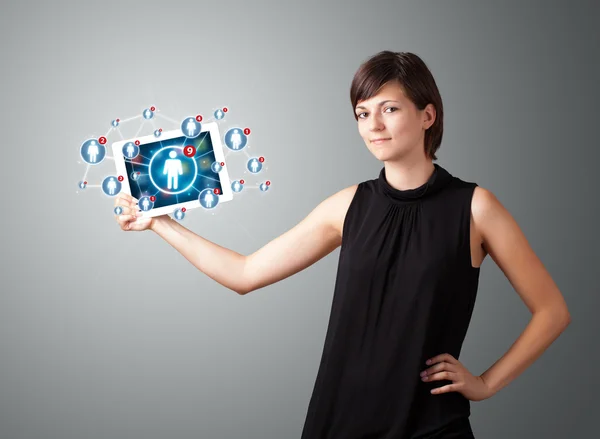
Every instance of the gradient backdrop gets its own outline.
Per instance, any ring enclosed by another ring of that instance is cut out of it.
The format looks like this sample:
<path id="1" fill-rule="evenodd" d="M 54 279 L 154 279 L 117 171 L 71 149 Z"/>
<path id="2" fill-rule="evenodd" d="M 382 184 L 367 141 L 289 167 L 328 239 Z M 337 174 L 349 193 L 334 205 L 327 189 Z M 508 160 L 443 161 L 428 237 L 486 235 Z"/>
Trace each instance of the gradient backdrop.
<path id="1" fill-rule="evenodd" d="M 206 239 L 248 255 L 300 222 L 322 199 L 347 186 L 376 176 L 383 165 L 370 154 L 358 134 L 349 101 L 349 84 L 359 64 L 381 49 L 419 53 L 434 73 L 445 104 L 445 131 L 438 162 L 455 175 L 491 190 L 514 216 L 567 299 L 573 321 L 564 334 L 527 371 L 491 399 L 473 403 L 471 421 L 477 438 L 579 438 L 597 435 L 600 310 L 597 169 L 600 148 L 594 128 L 598 126 L 599 30 L 600 9 L 596 1 L 483 2 L 479 1 L 377 2 L 366 1 L 176 2 L 3 1 L 0 14 L 2 155 L 2 199 L 0 313 L 0 439 L 228 439 L 232 438 L 291 439 L 300 437 L 321 354 L 332 298 L 339 249 L 305 271 L 242 298 L 201 273 L 156 234 L 121 232 L 112 214 L 113 202 L 97 188 L 77 189 L 85 170 L 78 153 L 83 140 L 107 133 L 111 119 L 132 117 L 153 104 L 175 120 L 227 106 L 232 110 L 220 125 L 250 127 L 249 150 L 266 156 L 264 175 L 273 182 L 269 193 L 249 190 L 212 212 L 190 211 L 183 224 Z M 507 350 L 527 324 L 530 314 L 498 267 L 489 257 L 482 266 L 479 296 L 460 360 L 475 374 L 481 374 Z M 244 158 L 229 154 L 230 175 L 243 177 Z M 111 162 L 89 174 L 90 185 L 110 172 Z"/>

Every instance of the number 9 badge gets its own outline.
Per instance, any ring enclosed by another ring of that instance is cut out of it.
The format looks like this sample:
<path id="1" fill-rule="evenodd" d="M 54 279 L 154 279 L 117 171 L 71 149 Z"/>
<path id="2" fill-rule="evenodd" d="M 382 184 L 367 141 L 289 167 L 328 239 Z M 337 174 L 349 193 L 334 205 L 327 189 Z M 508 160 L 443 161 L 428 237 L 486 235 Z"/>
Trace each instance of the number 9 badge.
<path id="1" fill-rule="evenodd" d="M 188 145 L 184 147 L 184 155 L 189 158 L 194 156 L 196 152 L 196 148 L 192 145 Z"/>

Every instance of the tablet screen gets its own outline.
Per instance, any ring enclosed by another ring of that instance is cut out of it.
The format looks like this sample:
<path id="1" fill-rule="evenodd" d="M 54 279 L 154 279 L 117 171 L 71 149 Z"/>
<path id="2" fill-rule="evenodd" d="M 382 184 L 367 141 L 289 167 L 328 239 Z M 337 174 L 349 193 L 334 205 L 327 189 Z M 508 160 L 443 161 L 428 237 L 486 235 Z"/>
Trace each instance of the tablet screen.
<path id="1" fill-rule="evenodd" d="M 139 200 L 145 196 L 155 196 L 154 209 L 191 201 L 197 200 L 201 191 L 207 188 L 218 188 L 223 193 L 218 172 L 214 172 L 212 166 L 215 161 L 215 155 L 209 131 L 205 131 L 195 138 L 179 137 L 142 144 L 138 146 L 139 152 L 134 158 L 128 159 L 125 155 L 125 165 L 132 196 Z"/>

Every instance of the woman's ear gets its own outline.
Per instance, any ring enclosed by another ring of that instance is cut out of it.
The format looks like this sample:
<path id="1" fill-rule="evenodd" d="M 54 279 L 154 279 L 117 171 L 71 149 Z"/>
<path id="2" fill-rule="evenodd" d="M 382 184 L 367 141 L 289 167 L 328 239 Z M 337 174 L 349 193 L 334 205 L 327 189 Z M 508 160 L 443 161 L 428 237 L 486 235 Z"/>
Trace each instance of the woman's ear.
<path id="1" fill-rule="evenodd" d="M 436 110 L 433 104 L 429 103 L 431 104 L 427 104 L 427 105 L 423 111 L 423 126 L 425 130 L 429 129 L 434 123 L 436 118 Z"/>

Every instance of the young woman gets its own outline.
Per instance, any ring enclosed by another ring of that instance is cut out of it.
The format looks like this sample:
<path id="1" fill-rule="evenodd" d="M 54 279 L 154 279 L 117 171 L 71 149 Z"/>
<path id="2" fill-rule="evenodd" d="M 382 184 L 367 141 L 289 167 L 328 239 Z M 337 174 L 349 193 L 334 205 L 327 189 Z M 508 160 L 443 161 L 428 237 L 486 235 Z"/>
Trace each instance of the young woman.
<path id="1" fill-rule="evenodd" d="M 443 137 L 443 107 L 439 91 L 429 69 L 416 54 L 385 51 L 376 54 L 360 66 L 352 82 L 350 96 L 360 134 L 370 152 L 384 164 L 378 177 L 343 189 L 318 205 L 301 223 L 247 257 L 198 236 L 169 217 L 143 218 L 138 212 L 135 198 L 121 193 L 115 201 L 124 211 L 117 219 L 122 230 L 153 230 L 207 276 L 242 295 L 286 278 L 306 268 L 341 246 L 333 303 L 322 356 L 302 435 L 302 439 L 335 439 L 474 438 L 469 422 L 470 402 L 489 398 L 521 374 L 563 332 L 571 318 L 560 292 L 513 218 L 490 191 L 458 178 L 434 162 Z M 506 354 L 481 375 L 473 375 L 458 359 L 474 306 L 481 264 L 489 253 L 533 314 L 530 322 Z"/>

